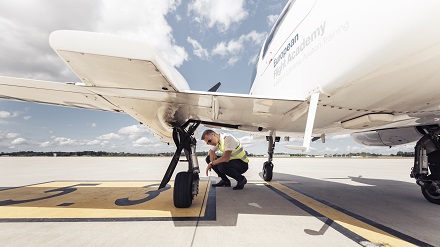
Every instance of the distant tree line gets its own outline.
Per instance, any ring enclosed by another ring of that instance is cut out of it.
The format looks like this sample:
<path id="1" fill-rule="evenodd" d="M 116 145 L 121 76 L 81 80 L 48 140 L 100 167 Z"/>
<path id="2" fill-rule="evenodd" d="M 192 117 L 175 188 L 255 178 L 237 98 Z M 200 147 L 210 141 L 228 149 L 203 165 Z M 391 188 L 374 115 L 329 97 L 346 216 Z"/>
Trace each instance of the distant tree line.
<path id="1" fill-rule="evenodd" d="M 1 152 L 0 156 L 27 157 L 40 156 L 51 157 L 55 156 L 60 157 L 81 156 L 104 157 L 166 157 L 170 157 L 174 155 L 174 152 L 169 152 L 149 154 L 132 153 L 122 152 L 91 151 L 65 152 L 45 152 L 23 151 L 16 152 Z M 276 156 L 305 157 L 314 157 L 318 156 L 333 157 L 375 157 L 384 156 L 386 155 L 364 152 L 359 153 L 339 154 L 332 154 L 318 155 L 299 153 L 300 154 L 277 153 L 273 154 Z M 414 157 L 414 152 L 404 152 L 400 151 L 395 154 L 388 155 L 395 157 Z M 207 156 L 208 152 L 204 151 L 202 152 L 196 152 L 196 156 Z M 247 155 L 250 157 L 263 157 L 263 155 L 257 154 L 248 153 Z M 182 157 L 184 157 L 184 153 L 182 151 Z"/>
<path id="2" fill-rule="evenodd" d="M 404 152 L 400 151 L 395 155 L 391 154 L 390 156 L 394 156 L 407 157 L 414 157 L 415 153 L 414 155 L 414 152 Z"/>

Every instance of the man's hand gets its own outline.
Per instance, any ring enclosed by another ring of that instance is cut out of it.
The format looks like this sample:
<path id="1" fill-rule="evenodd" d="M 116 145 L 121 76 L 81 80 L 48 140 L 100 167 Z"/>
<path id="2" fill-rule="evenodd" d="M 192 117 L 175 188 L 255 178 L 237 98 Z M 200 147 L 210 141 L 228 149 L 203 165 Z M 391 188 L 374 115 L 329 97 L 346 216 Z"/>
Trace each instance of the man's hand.
<path id="1" fill-rule="evenodd" d="M 206 172 L 206 176 L 208 176 L 208 171 L 211 171 L 212 166 L 212 162 L 211 162 L 207 165 Z"/>
<path id="2" fill-rule="evenodd" d="M 209 151 L 210 160 L 211 162 L 217 159 L 218 158 L 216 154 L 214 154 L 216 153 L 210 150 Z"/>

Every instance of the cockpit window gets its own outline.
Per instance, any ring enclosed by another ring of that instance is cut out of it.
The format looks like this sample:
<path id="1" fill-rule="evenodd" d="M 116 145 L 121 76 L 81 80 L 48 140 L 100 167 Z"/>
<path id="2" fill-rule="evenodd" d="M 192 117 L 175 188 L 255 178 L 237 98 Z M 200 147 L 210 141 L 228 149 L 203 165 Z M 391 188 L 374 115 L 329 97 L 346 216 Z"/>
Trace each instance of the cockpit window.
<path id="1" fill-rule="evenodd" d="M 288 2 L 288 5 L 281 14 L 274 26 L 271 32 L 267 38 L 263 48 L 262 56 L 263 60 L 265 56 L 271 43 L 274 36 L 277 32 L 280 26 L 284 20 L 295 1 L 295 0 Z"/>

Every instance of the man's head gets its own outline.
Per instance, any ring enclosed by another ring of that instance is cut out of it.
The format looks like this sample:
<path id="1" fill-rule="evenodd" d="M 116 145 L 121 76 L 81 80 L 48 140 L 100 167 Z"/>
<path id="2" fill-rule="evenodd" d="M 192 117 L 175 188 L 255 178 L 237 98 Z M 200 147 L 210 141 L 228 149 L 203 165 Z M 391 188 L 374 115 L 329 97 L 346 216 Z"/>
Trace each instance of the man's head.
<path id="1" fill-rule="evenodd" d="M 219 135 L 217 133 L 210 129 L 208 129 L 204 131 L 202 135 L 201 140 L 205 141 L 205 143 L 209 145 L 216 146 L 218 144 L 219 140 Z"/>

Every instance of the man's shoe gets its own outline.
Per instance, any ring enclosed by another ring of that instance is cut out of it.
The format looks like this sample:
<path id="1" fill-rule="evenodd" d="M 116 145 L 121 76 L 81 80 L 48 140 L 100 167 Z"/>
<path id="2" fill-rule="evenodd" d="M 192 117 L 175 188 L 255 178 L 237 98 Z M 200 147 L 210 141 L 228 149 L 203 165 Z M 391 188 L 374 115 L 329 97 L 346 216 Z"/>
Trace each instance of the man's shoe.
<path id="1" fill-rule="evenodd" d="M 247 180 L 244 176 L 243 180 L 237 182 L 237 184 L 234 188 L 233 186 L 233 190 L 239 190 L 243 189 L 245 184 L 247 183 Z"/>
<path id="2" fill-rule="evenodd" d="M 231 187 L 231 183 L 230 181 L 226 181 L 222 180 L 216 184 L 212 184 L 213 187 Z"/>

